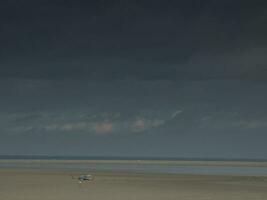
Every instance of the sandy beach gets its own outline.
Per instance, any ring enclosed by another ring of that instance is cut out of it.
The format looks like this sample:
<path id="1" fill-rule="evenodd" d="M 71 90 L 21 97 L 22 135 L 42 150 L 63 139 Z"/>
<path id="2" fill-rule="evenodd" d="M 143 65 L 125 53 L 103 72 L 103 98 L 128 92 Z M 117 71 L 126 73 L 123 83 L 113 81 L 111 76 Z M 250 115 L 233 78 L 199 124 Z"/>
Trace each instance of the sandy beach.
<path id="1" fill-rule="evenodd" d="M 164 200 L 172 199 L 187 200 L 209 200 L 231 200 L 267 200 L 267 177 L 236 176 L 200 175 L 155 174 L 127 173 L 92 173 L 94 180 L 90 182 L 79 183 L 77 180 L 78 173 L 62 172 L 51 172 L 23 170 L 14 170 L 0 169 L 0 200 L 83 200 L 87 199 L 96 200 L 121 200 L 125 199 L 130 200 L 138 199 L 143 200 L 155 200 L 159 199 Z"/>

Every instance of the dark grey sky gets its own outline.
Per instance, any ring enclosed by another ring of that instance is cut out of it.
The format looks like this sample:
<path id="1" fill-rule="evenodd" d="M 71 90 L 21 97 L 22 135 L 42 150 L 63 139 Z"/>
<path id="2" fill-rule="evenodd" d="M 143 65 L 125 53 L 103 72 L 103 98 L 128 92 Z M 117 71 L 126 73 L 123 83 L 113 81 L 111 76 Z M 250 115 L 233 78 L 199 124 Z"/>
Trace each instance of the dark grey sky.
<path id="1" fill-rule="evenodd" d="M 97 0 L 88 1 L 12 0 L 2 0 L 0 5 L 0 154 L 39 154 L 62 155 L 117 156 L 204 157 L 244 158 L 267 158 L 267 147 L 264 143 L 267 139 L 267 112 L 266 108 L 267 92 L 267 2 L 262 0 L 249 1 L 243 0 L 201 0 L 150 0 L 115 0 L 111 1 Z"/>

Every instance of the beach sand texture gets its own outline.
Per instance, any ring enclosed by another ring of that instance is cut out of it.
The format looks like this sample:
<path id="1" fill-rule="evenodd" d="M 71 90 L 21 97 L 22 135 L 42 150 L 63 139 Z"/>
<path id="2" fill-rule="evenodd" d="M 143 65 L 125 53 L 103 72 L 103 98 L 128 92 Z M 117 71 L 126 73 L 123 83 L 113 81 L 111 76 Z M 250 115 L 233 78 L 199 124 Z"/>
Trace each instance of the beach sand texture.
<path id="1" fill-rule="evenodd" d="M 118 173 L 93 173 L 95 179 L 90 182 L 80 183 L 70 175 L 76 177 L 80 174 L 53 172 L 24 171 L 14 170 L 0 170 L 0 200 L 83 200 L 87 199 L 94 200 L 156 200 L 158 199 L 163 200 L 209 200 L 267 200 L 267 177 L 224 176 L 206 175 L 181 175 L 159 174 Z"/>

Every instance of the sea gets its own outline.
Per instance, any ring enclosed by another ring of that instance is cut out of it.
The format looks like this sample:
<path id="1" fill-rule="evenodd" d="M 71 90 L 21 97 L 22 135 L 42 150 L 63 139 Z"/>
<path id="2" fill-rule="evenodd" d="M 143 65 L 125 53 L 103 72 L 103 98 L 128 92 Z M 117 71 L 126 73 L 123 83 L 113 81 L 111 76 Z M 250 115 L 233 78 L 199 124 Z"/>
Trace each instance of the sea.
<path id="1" fill-rule="evenodd" d="M 250 167 L 244 166 L 229 166 L 191 165 L 181 165 L 171 162 L 167 164 L 161 164 L 154 161 L 221 161 L 256 162 L 258 163 L 263 162 L 267 162 L 267 160 L 259 159 L 216 159 L 194 158 L 166 158 L 144 157 L 97 157 L 75 156 L 26 156 L 0 155 L 0 169 L 14 169 L 29 170 L 52 171 L 86 172 L 122 172 L 145 173 L 157 173 L 180 174 L 192 174 L 215 175 L 237 175 L 260 176 L 267 176 L 267 164 L 262 166 L 262 165 Z M 40 161 L 67 161 L 72 160 L 76 162 L 30 162 L 35 160 Z M 78 162 L 76 161 L 88 161 L 110 161 L 108 162 Z M 135 162 L 111 162 L 113 161 L 137 161 Z M 153 161 L 144 163 L 138 161 Z M 22 161 L 22 160 L 26 162 L 13 162 L 16 161 Z"/>

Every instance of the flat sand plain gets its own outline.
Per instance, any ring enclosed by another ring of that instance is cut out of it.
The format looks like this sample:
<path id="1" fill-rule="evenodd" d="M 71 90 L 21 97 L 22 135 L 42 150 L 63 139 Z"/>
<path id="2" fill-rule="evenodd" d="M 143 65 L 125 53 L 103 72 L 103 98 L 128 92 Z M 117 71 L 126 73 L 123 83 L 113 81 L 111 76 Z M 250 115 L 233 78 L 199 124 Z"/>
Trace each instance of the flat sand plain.
<path id="1" fill-rule="evenodd" d="M 160 174 L 122 173 L 92 173 L 94 180 L 90 182 L 78 183 L 77 179 L 78 173 L 62 172 L 57 172 L 21 170 L 16 170 L 0 169 L 0 200 L 90 200 L 159 200 L 213 200 L 267 200 L 267 177 L 252 176 L 199 175 Z"/>

